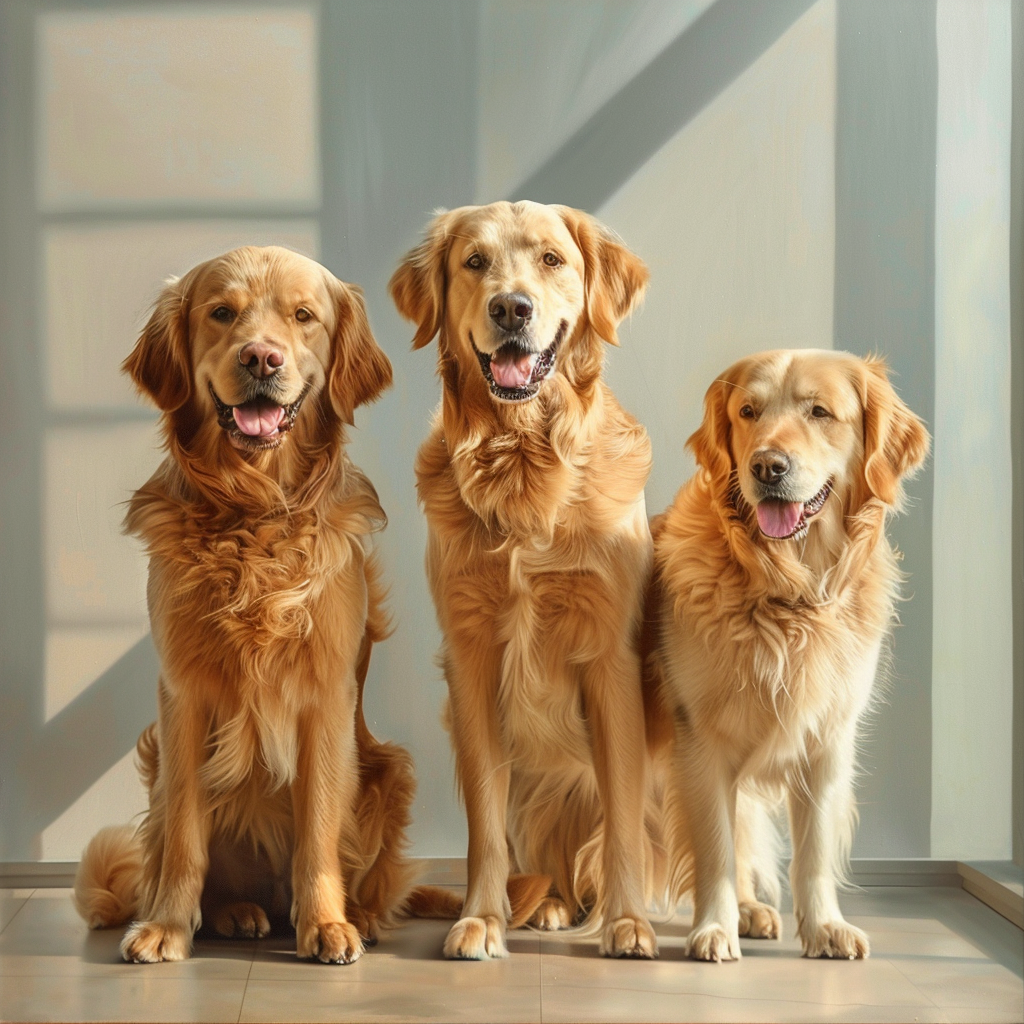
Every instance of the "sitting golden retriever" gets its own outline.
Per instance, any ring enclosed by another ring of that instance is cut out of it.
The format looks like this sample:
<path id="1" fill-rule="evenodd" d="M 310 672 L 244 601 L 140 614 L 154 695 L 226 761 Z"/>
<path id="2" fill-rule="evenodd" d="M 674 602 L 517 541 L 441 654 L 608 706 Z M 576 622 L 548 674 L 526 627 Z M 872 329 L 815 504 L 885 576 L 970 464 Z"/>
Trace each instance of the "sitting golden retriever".
<path id="1" fill-rule="evenodd" d="M 762 866 L 772 838 L 765 803 L 787 794 L 793 850 L 790 878 L 799 933 L 806 957 L 867 957 L 868 936 L 842 919 L 835 884 L 844 876 L 856 815 L 852 785 L 858 724 L 870 703 L 880 651 L 893 624 L 901 577 L 896 554 L 884 534 L 886 518 L 903 504 L 902 481 L 921 465 L 930 446 L 927 431 L 891 388 L 883 362 L 830 351 L 775 351 L 743 359 L 725 372 L 707 391 L 703 423 L 688 442 L 700 468 L 655 524 L 654 625 L 659 636 L 656 665 L 676 732 L 670 819 L 675 841 L 674 891 L 696 884 L 689 955 L 702 961 L 739 958 L 739 934 L 778 936 L 780 924 L 775 909 L 758 901 L 756 889 L 773 889 L 776 866 Z"/>
<path id="2" fill-rule="evenodd" d="M 150 558 L 148 596 L 153 638 L 161 661 L 157 723 L 144 732 L 137 748 L 151 806 L 141 826 L 105 829 L 89 844 L 76 880 L 76 905 L 92 928 L 133 922 L 120 945 L 125 960 L 144 962 L 185 959 L 202 915 L 223 935 L 262 936 L 270 930 L 268 914 L 292 915 L 299 957 L 349 964 L 409 895 L 412 871 L 402 852 L 414 785 L 410 758 L 401 747 L 376 742 L 363 721 L 362 694 L 372 643 L 385 635 L 386 625 L 371 538 L 386 522 L 372 484 L 346 456 L 344 427 L 356 407 L 377 397 L 391 382 L 391 365 L 371 335 L 360 290 L 338 280 L 317 263 L 284 249 L 249 247 L 207 261 L 167 286 L 124 369 L 161 410 L 168 458 L 130 501 L 126 529 L 144 541 Z"/>
<path id="3" fill-rule="evenodd" d="M 510 868 L 552 877 L 553 890 L 531 919 L 540 928 L 566 927 L 584 907 L 607 955 L 653 957 L 658 949 L 644 907 L 658 861 L 657 822 L 645 829 L 645 737 L 637 638 L 652 549 L 642 490 L 650 470 L 650 446 L 644 429 L 620 408 L 602 379 L 603 345 L 617 342 L 616 327 L 640 299 L 648 278 L 644 264 L 590 216 L 564 207 L 502 202 L 441 213 L 431 222 L 424 241 L 404 258 L 389 286 L 398 310 L 417 325 L 414 349 L 438 336 L 442 405 L 416 463 L 419 496 L 428 520 L 427 570 L 443 638 L 441 659 L 450 694 L 446 714 L 469 824 L 468 887 L 463 917 L 452 926 L 443 949 L 448 958 L 480 959 L 507 955 L 504 937 L 510 911 L 505 888 Z"/>

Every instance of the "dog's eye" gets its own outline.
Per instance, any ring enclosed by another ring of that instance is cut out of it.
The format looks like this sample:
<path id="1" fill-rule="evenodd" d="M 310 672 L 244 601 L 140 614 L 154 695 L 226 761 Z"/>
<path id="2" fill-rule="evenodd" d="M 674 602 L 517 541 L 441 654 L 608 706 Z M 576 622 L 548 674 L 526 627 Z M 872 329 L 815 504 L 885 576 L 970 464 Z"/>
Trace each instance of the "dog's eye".
<path id="1" fill-rule="evenodd" d="M 820 405 L 814 405 L 811 412 L 814 418 L 824 419 L 831 418 L 831 414 L 827 409 Z"/>
<path id="2" fill-rule="evenodd" d="M 755 419 L 755 412 L 752 406 L 747 404 L 740 408 L 739 412 L 740 418 L 751 419 Z"/>
<path id="3" fill-rule="evenodd" d="M 545 253 L 543 257 L 543 261 L 547 266 L 552 267 L 562 266 L 563 261 L 556 253 L 548 251 L 550 252 Z"/>
<path id="4" fill-rule="evenodd" d="M 294 314 L 297 321 L 304 323 L 312 319 L 312 313 L 304 307 L 299 307 Z"/>
<path id="5" fill-rule="evenodd" d="M 222 323 L 230 323 L 235 317 L 235 313 L 229 306 L 221 305 L 212 310 L 210 317 Z"/>
<path id="6" fill-rule="evenodd" d="M 475 270 L 481 270 L 485 265 L 485 261 L 483 257 L 480 253 L 473 253 L 465 262 L 465 267 Z"/>

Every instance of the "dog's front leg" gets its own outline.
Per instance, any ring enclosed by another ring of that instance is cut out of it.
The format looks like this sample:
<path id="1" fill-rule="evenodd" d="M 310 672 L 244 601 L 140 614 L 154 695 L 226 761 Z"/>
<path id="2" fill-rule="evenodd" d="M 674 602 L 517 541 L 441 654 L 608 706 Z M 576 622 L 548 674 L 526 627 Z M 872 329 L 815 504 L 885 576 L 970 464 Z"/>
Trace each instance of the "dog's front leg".
<path id="1" fill-rule="evenodd" d="M 630 651 L 620 651 L 613 656 L 588 665 L 583 675 L 583 689 L 597 783 L 604 819 L 603 869 L 605 890 L 597 902 L 605 917 L 599 951 L 604 955 L 614 957 L 655 958 L 658 954 L 656 937 L 646 915 L 644 903 L 644 837 L 645 737 L 638 657 Z"/>
<path id="2" fill-rule="evenodd" d="M 158 847 L 159 878 L 155 880 L 155 893 L 145 909 L 145 919 L 131 924 L 121 943 L 121 953 L 126 961 L 149 962 L 187 959 L 191 952 L 192 936 L 201 923 L 200 900 L 208 865 L 209 819 L 199 773 L 205 754 L 207 723 L 203 709 L 194 701 L 171 691 L 161 678 L 158 689 L 159 701 L 160 766 L 153 799 L 158 805 L 151 808 L 151 822 L 162 824 L 162 833 L 152 836 Z"/>
<path id="3" fill-rule="evenodd" d="M 791 784 L 788 801 L 793 852 L 790 874 L 798 930 L 805 956 L 850 959 L 866 958 L 870 950 L 868 937 L 863 931 L 845 921 L 838 905 L 836 877 L 842 873 L 851 840 L 854 817 L 853 782 L 854 723 L 850 722 L 845 736 L 830 738 L 830 742 L 811 751 L 800 772 Z"/>
<path id="4" fill-rule="evenodd" d="M 740 960 L 739 929 L 739 908 L 735 883 L 736 867 L 733 835 L 736 797 L 734 772 L 713 744 L 702 744 L 694 731 L 681 721 L 677 721 L 674 785 L 685 812 L 688 838 L 694 858 L 694 911 L 693 926 L 687 941 L 687 954 L 694 959 L 708 961 Z"/>
<path id="5" fill-rule="evenodd" d="M 325 963 L 352 963 L 364 952 L 358 929 L 346 919 L 345 890 L 340 855 L 342 829 L 350 825 L 359 772 L 354 733 L 354 703 L 348 696 L 334 706 L 311 709 L 300 717 L 297 774 L 291 788 L 295 831 L 292 871 L 293 881 L 292 922 L 296 929 L 297 956 L 308 959 L 316 958 Z"/>
<path id="6" fill-rule="evenodd" d="M 496 708 L 498 675 L 500 670 L 500 647 L 481 645 L 479 640 L 467 638 L 450 644 L 445 657 L 445 670 L 448 683 L 452 734 L 456 755 L 456 769 L 466 808 L 468 829 L 467 894 L 462 917 L 451 927 L 442 951 L 448 959 L 484 959 L 508 956 L 504 935 L 511 912 L 507 891 L 509 864 L 506 819 L 511 769 L 503 755 Z"/>

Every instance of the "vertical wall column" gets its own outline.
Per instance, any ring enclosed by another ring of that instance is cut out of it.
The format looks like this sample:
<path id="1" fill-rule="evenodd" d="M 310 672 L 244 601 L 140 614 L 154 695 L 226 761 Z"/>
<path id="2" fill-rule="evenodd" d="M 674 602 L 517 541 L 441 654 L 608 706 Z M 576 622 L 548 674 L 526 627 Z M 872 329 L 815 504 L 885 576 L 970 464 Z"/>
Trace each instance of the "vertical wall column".
<path id="1" fill-rule="evenodd" d="M 934 0 L 901 4 L 886 0 L 857 0 L 837 4 L 837 46 L 835 347 L 861 354 L 876 352 L 885 355 L 902 398 L 931 426 L 934 421 L 935 395 L 934 330 L 934 240 L 937 60 Z M 869 724 L 860 761 L 864 774 L 859 787 L 861 822 L 854 851 L 857 856 L 918 857 L 930 855 L 931 798 L 932 558 L 933 476 L 929 465 L 908 488 L 911 499 L 908 514 L 894 523 L 889 534 L 905 556 L 903 566 L 908 578 L 903 593 L 912 599 L 901 606 L 886 701 Z"/>
<path id="2" fill-rule="evenodd" d="M 364 287 L 371 326 L 395 367 L 395 385 L 375 405 L 357 411 L 350 452 L 372 480 L 391 523 L 379 539 L 395 633 L 373 653 L 365 699 L 366 720 L 376 735 L 405 744 L 416 761 L 418 788 L 410 839 L 418 856 L 463 856 L 465 849 L 465 821 L 456 801 L 452 757 L 439 715 L 446 688 L 435 658 L 440 639 L 423 567 L 426 542 L 425 521 L 417 505 L 413 461 L 441 395 L 435 371 L 436 349 L 411 352 L 412 327 L 397 315 L 385 287 L 402 254 L 417 242 L 434 209 L 471 203 L 476 190 L 478 5 L 452 0 L 425 0 L 412 4 L 397 0 L 327 0 L 322 7 L 320 34 L 321 149 L 323 157 L 322 262 L 339 276 Z"/>

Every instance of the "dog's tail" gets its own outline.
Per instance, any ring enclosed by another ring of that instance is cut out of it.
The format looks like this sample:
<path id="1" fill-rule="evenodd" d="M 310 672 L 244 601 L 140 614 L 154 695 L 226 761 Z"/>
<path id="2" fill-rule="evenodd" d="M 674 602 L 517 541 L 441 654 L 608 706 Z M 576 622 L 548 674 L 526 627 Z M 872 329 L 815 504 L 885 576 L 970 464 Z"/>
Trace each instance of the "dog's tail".
<path id="1" fill-rule="evenodd" d="M 507 884 L 507 892 L 511 909 L 510 928 L 518 928 L 525 924 L 533 915 L 550 891 L 552 881 L 547 875 L 510 875 Z M 461 915 L 465 899 L 459 894 L 437 886 L 418 886 L 412 890 L 405 902 L 405 912 L 408 916 L 426 918 L 458 919 Z"/>
<path id="2" fill-rule="evenodd" d="M 74 884 L 74 904 L 91 929 L 104 928 L 126 924 L 138 915 L 142 901 L 143 851 L 137 828 L 133 824 L 103 828 L 88 844 L 77 871 Z"/>

